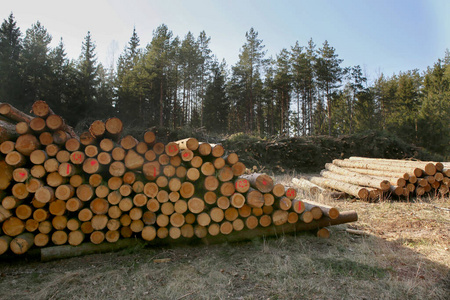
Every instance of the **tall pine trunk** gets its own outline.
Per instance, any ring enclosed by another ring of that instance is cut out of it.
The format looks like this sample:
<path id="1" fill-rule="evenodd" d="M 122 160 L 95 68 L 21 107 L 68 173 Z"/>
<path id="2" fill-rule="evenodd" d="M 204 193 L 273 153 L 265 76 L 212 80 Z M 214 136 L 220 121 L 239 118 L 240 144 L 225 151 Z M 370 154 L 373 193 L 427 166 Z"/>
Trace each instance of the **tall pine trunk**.
<path id="1" fill-rule="evenodd" d="M 159 119 L 159 124 L 162 128 L 163 124 L 163 77 L 161 77 L 160 86 L 160 97 L 159 102 L 160 106 Z"/>
<path id="2" fill-rule="evenodd" d="M 327 108 L 328 126 L 328 135 L 331 136 L 331 102 L 329 94 L 329 90 L 328 83 L 326 89 L 327 104 Z"/>

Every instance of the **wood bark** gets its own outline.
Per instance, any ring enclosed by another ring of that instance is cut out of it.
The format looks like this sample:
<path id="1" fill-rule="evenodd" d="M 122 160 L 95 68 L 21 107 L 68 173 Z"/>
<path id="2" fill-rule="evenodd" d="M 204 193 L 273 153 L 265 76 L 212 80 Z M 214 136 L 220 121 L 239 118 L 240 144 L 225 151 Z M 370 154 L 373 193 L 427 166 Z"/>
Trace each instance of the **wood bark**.
<path id="1" fill-rule="evenodd" d="M 19 136 L 17 132 L 16 131 L 16 126 L 13 124 L 0 120 L 0 143 L 11 140 L 11 141 L 16 139 Z"/>
<path id="2" fill-rule="evenodd" d="M 369 199 L 369 192 L 367 188 L 361 187 L 360 186 L 341 181 L 327 178 L 319 177 L 312 177 L 311 180 L 313 183 L 326 188 L 329 188 L 341 191 L 360 199 L 365 200 Z"/>
<path id="3" fill-rule="evenodd" d="M 305 191 L 313 195 L 315 195 L 321 193 L 326 193 L 327 190 L 319 186 L 304 178 L 294 178 L 296 177 L 292 178 L 292 183 L 297 187 L 300 189 Z"/>
<path id="4" fill-rule="evenodd" d="M 376 177 L 367 176 L 354 172 L 347 170 L 349 169 L 342 168 L 333 164 L 326 163 L 325 168 L 331 172 L 326 171 L 322 171 L 321 175 L 325 177 L 339 180 L 358 185 L 377 188 L 383 191 L 387 191 L 390 187 L 390 183 L 388 180 L 380 179 Z M 337 174 L 338 176 L 334 175 Z"/>
<path id="5" fill-rule="evenodd" d="M 424 171 L 420 168 L 408 166 L 407 167 L 392 165 L 379 164 L 372 162 L 363 161 L 345 160 L 341 160 L 335 159 L 337 160 L 333 160 L 333 164 L 342 167 L 357 168 L 366 169 L 381 170 L 385 171 L 386 170 L 392 172 L 399 172 L 412 174 L 417 177 L 421 177 Z"/>
<path id="6" fill-rule="evenodd" d="M 349 160 L 362 161 L 368 161 L 380 164 L 387 165 L 392 165 L 404 167 L 416 167 L 424 170 L 427 175 L 433 175 L 437 172 L 437 167 L 442 170 L 443 164 L 436 162 L 418 161 L 404 160 L 388 159 L 372 158 L 358 157 L 354 156 L 349 158 Z"/>
<path id="7" fill-rule="evenodd" d="M 20 254 L 24 254 L 26 252 L 33 246 L 34 242 L 34 235 L 31 233 L 24 233 L 11 240 L 10 244 L 10 248 L 13 253 L 20 255 Z"/>
<path id="8" fill-rule="evenodd" d="M 254 174 L 246 175 L 241 175 L 240 178 L 242 178 L 247 179 L 251 186 L 252 187 L 258 190 L 263 193 L 268 193 L 272 191 L 274 185 L 273 180 L 271 177 L 266 174 L 258 173 L 252 173 Z"/>
<path id="9" fill-rule="evenodd" d="M 17 109 L 11 105 L 7 103 L 1 103 L 0 106 L 0 114 L 5 117 L 13 121 L 18 122 L 24 122 L 29 123 L 33 117 L 30 116 Z"/>

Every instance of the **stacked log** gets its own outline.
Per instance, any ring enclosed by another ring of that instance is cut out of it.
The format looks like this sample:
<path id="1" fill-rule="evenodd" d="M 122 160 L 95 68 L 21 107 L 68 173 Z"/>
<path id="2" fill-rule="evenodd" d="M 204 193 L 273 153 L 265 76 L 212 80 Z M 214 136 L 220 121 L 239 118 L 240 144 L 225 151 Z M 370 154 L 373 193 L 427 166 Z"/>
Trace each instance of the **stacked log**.
<path id="1" fill-rule="evenodd" d="M 321 176 L 312 177 L 310 181 L 303 179 L 293 179 L 294 183 L 299 187 L 312 193 L 316 193 L 320 189 L 336 190 L 366 201 L 375 201 L 379 199 L 404 198 L 427 196 L 445 196 L 449 194 L 450 178 L 450 170 L 446 162 L 417 161 L 373 158 L 359 157 L 351 157 L 348 159 L 337 159 L 332 162 L 325 165 L 325 169 L 321 171 Z"/>
<path id="2" fill-rule="evenodd" d="M 1 195 L 0 216 L 0 254 L 11 251 L 16 254 L 22 254 L 34 247 L 41 247 L 68 245 L 77 246 L 87 241 L 93 244 L 112 243 L 131 237 L 139 237 L 146 241 L 175 241 L 181 239 L 202 238 L 232 234 L 248 230 L 251 236 L 254 229 L 289 224 L 296 224 L 293 228 L 318 229 L 326 225 L 356 220 L 356 212 L 340 220 L 337 209 L 298 199 L 296 190 L 274 182 L 270 176 L 261 173 L 245 174 L 246 168 L 235 153 L 229 153 L 219 144 L 211 144 L 191 138 L 165 143 L 158 141 L 153 131 L 146 131 L 140 139 L 128 135 L 122 136 L 123 125 L 119 118 L 94 121 L 86 132 L 77 135 L 72 128 L 43 101 L 36 101 L 32 108 L 33 117 L 26 114 L 5 103 L 0 104 L 0 113 L 5 121 L 0 122 L 1 135 L 0 186 Z M 303 227 L 297 224 L 308 224 Z"/>

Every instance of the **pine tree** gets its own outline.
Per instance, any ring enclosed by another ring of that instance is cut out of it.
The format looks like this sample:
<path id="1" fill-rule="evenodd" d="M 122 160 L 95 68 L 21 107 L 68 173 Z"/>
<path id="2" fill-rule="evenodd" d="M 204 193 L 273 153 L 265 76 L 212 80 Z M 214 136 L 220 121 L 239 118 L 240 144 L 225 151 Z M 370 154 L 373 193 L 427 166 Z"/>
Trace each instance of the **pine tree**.
<path id="1" fill-rule="evenodd" d="M 168 80 L 168 74 L 170 70 L 172 49 L 173 33 L 168 29 L 167 25 L 162 24 L 154 31 L 152 41 L 147 47 L 147 51 L 144 58 L 144 67 L 152 79 L 152 87 L 149 104 L 157 114 L 153 114 L 153 120 L 156 121 L 159 126 L 163 126 L 168 123 L 165 122 L 170 114 L 171 107 L 167 88 Z"/>
<path id="2" fill-rule="evenodd" d="M 254 121 L 256 100 L 255 93 L 255 83 L 261 82 L 259 76 L 261 69 L 265 62 L 264 57 L 265 55 L 264 46 L 261 39 L 258 39 L 258 32 L 252 28 L 245 34 L 246 42 L 241 49 L 238 62 L 233 69 L 235 74 L 240 77 L 240 81 L 245 87 L 243 98 L 245 102 L 241 108 L 245 110 L 245 119 L 243 121 L 247 132 L 252 132 L 254 128 Z"/>
<path id="3" fill-rule="evenodd" d="M 423 88 L 423 102 L 419 110 L 418 123 L 418 137 L 420 145 L 435 152 L 447 155 L 450 151 L 450 89 L 450 61 L 447 55 L 446 59 L 440 59 L 435 63 L 433 67 L 429 67 L 425 74 Z"/>
<path id="4" fill-rule="evenodd" d="M 303 90 L 303 73 L 304 67 L 303 63 L 305 55 L 303 52 L 303 47 L 301 47 L 297 40 L 295 46 L 291 47 L 291 53 L 292 75 L 292 87 L 295 95 L 296 105 L 296 119 L 294 123 L 294 127 L 296 134 L 296 136 L 300 136 L 302 131 L 305 135 L 305 122 L 306 102 L 302 92 Z M 300 110 L 302 113 L 302 117 L 300 117 Z"/>
<path id="5" fill-rule="evenodd" d="M 95 52 L 96 47 L 93 41 L 89 30 L 82 44 L 82 51 L 78 62 L 79 80 L 82 98 L 82 103 L 87 106 L 92 105 L 96 98 L 96 88 L 98 84 L 97 69 L 97 60 Z"/>
<path id="6" fill-rule="evenodd" d="M 22 49 L 22 44 L 20 28 L 17 25 L 12 12 L 6 21 L 5 19 L 0 27 L 0 98 L 6 101 L 13 103 L 19 108 L 22 109 L 26 107 L 26 103 L 22 102 L 22 89 L 20 73 L 20 62 L 19 60 Z"/>
<path id="7" fill-rule="evenodd" d="M 211 69 L 211 80 L 208 82 L 205 93 L 205 99 L 203 111 L 204 111 L 204 124 L 208 130 L 208 131 L 218 133 L 226 133 L 227 128 L 229 109 L 229 104 L 226 92 L 226 66 L 224 61 L 219 65 L 217 61 L 213 61 Z"/>
<path id="8" fill-rule="evenodd" d="M 296 100 L 297 112 L 297 117 L 294 125 L 297 135 L 309 135 L 313 134 L 312 124 L 313 124 L 312 118 L 315 100 L 315 68 L 316 54 L 315 45 L 312 39 L 310 39 L 307 46 L 301 47 L 297 40 L 295 46 L 291 47 L 292 82 L 293 86 L 292 86 Z M 300 115 L 300 110 L 301 112 L 301 118 Z"/>
<path id="9" fill-rule="evenodd" d="M 395 75 L 392 79 L 386 78 L 382 73 L 379 78 L 375 81 L 373 86 L 371 89 L 376 102 L 379 109 L 380 114 L 380 118 L 379 122 L 383 130 L 387 130 L 387 125 L 389 121 L 394 110 L 395 96 L 397 88 L 397 81 Z"/>
<path id="10" fill-rule="evenodd" d="M 194 36 L 191 32 L 188 32 L 180 45 L 180 64 L 181 70 L 180 70 L 182 90 L 182 101 L 181 105 L 183 110 L 183 123 L 192 125 L 201 123 L 200 119 L 195 119 L 194 116 L 200 116 L 199 112 L 201 109 L 201 102 L 197 95 L 197 91 L 200 85 L 202 59 L 201 59 L 199 46 Z"/>
<path id="11" fill-rule="evenodd" d="M 268 59 L 264 69 L 265 76 L 264 81 L 263 91 L 264 103 L 264 117 L 265 122 L 260 122 L 265 125 L 264 127 L 264 133 L 269 136 L 274 136 L 277 132 L 279 118 L 276 117 L 280 114 L 278 112 L 278 108 L 276 105 L 276 93 L 274 80 L 275 76 L 275 62 L 272 57 Z"/>
<path id="12" fill-rule="evenodd" d="M 209 45 L 211 38 L 207 36 L 205 31 L 202 31 L 197 39 L 198 49 L 199 47 L 200 63 L 200 86 L 199 95 L 202 109 L 201 114 L 201 122 L 200 126 L 203 126 L 203 111 L 205 99 L 206 97 L 205 92 L 205 88 L 209 74 L 209 69 L 214 70 L 211 67 L 212 62 L 211 61 L 211 51 Z"/>
<path id="13" fill-rule="evenodd" d="M 340 66 L 343 60 L 338 58 L 338 56 L 335 52 L 335 49 L 328 44 L 328 41 L 325 41 L 322 48 L 318 49 L 319 56 L 317 60 L 317 64 L 316 68 L 317 74 L 317 80 L 320 88 L 321 88 L 325 95 L 327 103 L 327 114 L 328 130 L 328 134 L 331 135 L 332 122 L 332 118 L 331 103 L 332 98 L 331 96 L 334 90 L 338 88 L 343 76 L 343 70 Z"/>
<path id="14" fill-rule="evenodd" d="M 245 104 L 245 79 L 246 79 L 245 75 L 240 67 L 236 65 L 237 66 L 232 66 L 231 76 L 227 86 L 227 94 L 229 95 L 230 103 L 230 113 L 228 119 L 228 129 L 230 133 L 240 132 L 245 130 L 245 123 L 246 111 L 243 109 Z"/>
<path id="15" fill-rule="evenodd" d="M 417 133 L 418 129 L 418 114 L 421 103 L 421 92 L 422 78 L 417 70 L 414 70 L 406 72 L 400 72 L 398 79 L 398 87 L 395 95 L 396 99 L 395 104 L 395 108 L 388 123 L 393 130 L 402 138 L 408 142 L 412 143 L 416 143 L 418 139 Z"/>
<path id="16" fill-rule="evenodd" d="M 96 108 L 95 112 L 93 116 L 99 119 L 105 119 L 109 117 L 114 114 L 113 110 L 114 94 L 113 86 L 114 82 L 114 73 L 112 69 L 104 68 L 102 64 L 99 64 L 97 68 L 98 81 L 98 85 L 96 88 Z"/>
<path id="17" fill-rule="evenodd" d="M 291 83 L 292 79 L 290 63 L 290 54 L 286 49 L 282 49 L 280 53 L 277 55 L 276 66 L 276 72 L 274 80 L 274 84 L 277 92 L 277 102 L 280 108 L 280 134 L 289 136 L 289 113 L 290 103 Z"/>
<path id="18" fill-rule="evenodd" d="M 354 116 L 352 120 L 354 132 L 359 132 L 371 130 L 381 130 L 380 115 L 380 111 L 375 99 L 373 91 L 370 89 L 365 89 L 357 94 L 356 100 L 354 104 Z"/>
<path id="19" fill-rule="evenodd" d="M 349 69 L 348 76 L 349 81 L 346 86 L 347 94 L 346 100 L 348 124 L 348 133 L 350 134 L 354 133 L 354 124 L 355 104 L 360 94 L 365 92 L 364 84 L 367 82 L 367 78 L 363 75 L 361 67 L 358 65 Z M 364 99 L 368 99 L 365 96 Z"/>
<path id="20" fill-rule="evenodd" d="M 70 111 L 67 106 L 72 91 L 69 90 L 71 85 L 69 84 L 71 75 L 74 73 L 74 67 L 67 57 L 62 37 L 57 47 L 51 50 L 49 57 L 50 65 L 52 70 L 50 79 L 51 85 L 49 89 L 49 92 L 45 100 L 53 107 L 56 112 L 66 116 Z"/>
<path id="21" fill-rule="evenodd" d="M 51 85 L 50 80 L 51 74 L 52 72 L 50 58 L 50 45 L 52 38 L 44 26 L 43 27 L 39 21 L 34 24 L 26 31 L 26 35 L 23 44 L 22 60 L 23 68 L 23 76 L 25 96 L 25 100 L 28 105 L 30 105 L 35 101 L 41 99 L 46 99 L 49 94 L 49 90 Z"/>
<path id="22" fill-rule="evenodd" d="M 115 106 L 121 117 L 126 122 L 132 122 L 137 120 L 142 121 L 144 115 L 143 111 L 145 94 L 144 89 L 139 80 L 141 74 L 138 66 L 141 55 L 140 47 L 140 40 L 134 27 L 133 32 L 127 46 L 119 57 L 117 67 L 117 72 L 115 84 L 116 90 L 116 101 Z"/>

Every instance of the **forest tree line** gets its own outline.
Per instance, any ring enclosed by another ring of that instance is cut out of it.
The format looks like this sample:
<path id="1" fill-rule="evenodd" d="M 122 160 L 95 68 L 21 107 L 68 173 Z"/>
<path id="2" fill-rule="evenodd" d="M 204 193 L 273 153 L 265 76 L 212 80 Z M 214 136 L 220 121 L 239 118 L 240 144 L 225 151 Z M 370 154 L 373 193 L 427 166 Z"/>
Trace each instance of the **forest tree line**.
<path id="1" fill-rule="evenodd" d="M 448 156 L 450 152 L 450 52 L 425 71 L 412 70 L 389 76 L 381 75 L 370 85 L 360 66 L 344 66 L 335 49 L 326 41 L 318 47 L 311 38 L 304 46 L 298 42 L 273 56 L 268 56 L 263 41 L 253 28 L 245 33 L 246 41 L 240 50 L 239 58 L 235 65 L 228 66 L 225 61 L 219 61 L 209 48 L 211 38 L 203 31 L 197 36 L 189 32 L 182 38 L 174 35 L 164 23 L 155 29 L 151 41 L 143 46 L 135 28 L 127 45 L 119 57 L 116 66 L 106 67 L 97 61 L 94 38 L 88 32 L 81 44 L 81 52 L 78 59 L 68 59 L 62 38 L 55 48 L 50 47 L 52 36 L 39 21 L 22 33 L 12 13 L 0 26 L 0 102 L 8 102 L 20 109 L 29 109 L 35 100 L 45 100 L 73 126 L 87 125 L 94 120 L 117 116 L 129 126 L 151 127 L 151 126 L 204 128 L 210 133 L 228 133 L 245 132 L 264 137 L 325 135 L 336 136 L 374 130 L 386 130 L 408 142 Z"/>

